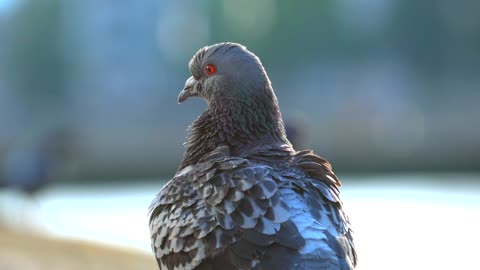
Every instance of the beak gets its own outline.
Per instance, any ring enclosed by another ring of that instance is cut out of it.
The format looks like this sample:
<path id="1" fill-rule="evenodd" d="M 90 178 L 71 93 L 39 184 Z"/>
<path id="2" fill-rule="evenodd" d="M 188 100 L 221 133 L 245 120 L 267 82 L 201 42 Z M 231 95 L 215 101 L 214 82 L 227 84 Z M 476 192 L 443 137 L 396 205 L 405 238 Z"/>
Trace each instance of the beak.
<path id="1" fill-rule="evenodd" d="M 195 89 L 195 87 L 194 87 L 197 82 L 197 80 L 192 76 L 186 81 L 184 89 L 181 91 L 178 97 L 178 102 L 179 104 L 186 100 L 190 97 L 198 96 L 198 94 Z"/>

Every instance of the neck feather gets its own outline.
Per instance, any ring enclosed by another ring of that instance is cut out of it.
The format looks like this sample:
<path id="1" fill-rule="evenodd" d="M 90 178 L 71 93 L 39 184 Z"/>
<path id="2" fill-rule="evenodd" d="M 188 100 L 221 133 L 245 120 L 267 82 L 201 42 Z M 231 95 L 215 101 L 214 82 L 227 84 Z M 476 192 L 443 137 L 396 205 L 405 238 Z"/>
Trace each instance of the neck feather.
<path id="1" fill-rule="evenodd" d="M 264 94 L 256 96 L 243 98 L 226 98 L 222 99 L 217 102 L 214 101 L 210 102 L 208 109 L 198 118 L 194 122 L 191 126 L 189 134 L 186 141 L 186 148 L 183 160 L 179 170 L 187 166 L 197 163 L 200 158 L 211 151 L 220 146 L 227 146 L 232 156 L 240 156 L 259 146 L 270 145 L 274 147 L 291 144 L 286 137 L 285 130 L 276 98 L 272 90 L 264 92 Z"/>

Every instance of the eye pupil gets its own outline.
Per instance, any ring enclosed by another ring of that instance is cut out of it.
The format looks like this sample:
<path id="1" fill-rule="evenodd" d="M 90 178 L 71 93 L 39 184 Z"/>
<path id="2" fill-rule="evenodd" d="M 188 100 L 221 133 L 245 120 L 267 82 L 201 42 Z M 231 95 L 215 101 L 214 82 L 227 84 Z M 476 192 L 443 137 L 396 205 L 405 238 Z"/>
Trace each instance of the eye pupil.
<path id="1" fill-rule="evenodd" d="M 216 71 L 215 66 L 211 64 L 207 64 L 205 67 L 205 71 L 207 74 L 208 75 L 213 75 Z"/>

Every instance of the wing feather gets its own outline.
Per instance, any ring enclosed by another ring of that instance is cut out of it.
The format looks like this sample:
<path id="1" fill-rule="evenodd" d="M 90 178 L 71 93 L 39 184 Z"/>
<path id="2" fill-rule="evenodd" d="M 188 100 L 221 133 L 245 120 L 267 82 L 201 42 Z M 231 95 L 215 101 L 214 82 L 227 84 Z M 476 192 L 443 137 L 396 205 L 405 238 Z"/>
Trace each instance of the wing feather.
<path id="1" fill-rule="evenodd" d="M 195 165 L 190 166 L 179 172 L 160 192 L 152 203 L 150 209 L 150 227 L 152 238 L 152 246 L 160 269 L 229 269 L 265 269 L 279 262 L 274 259 L 281 254 L 288 254 L 291 258 L 289 263 L 282 264 L 283 269 L 296 268 L 308 257 L 316 258 L 315 252 L 321 252 L 314 246 L 320 243 L 319 247 L 329 249 L 325 254 L 335 254 L 339 256 L 352 256 L 351 261 L 356 262 L 348 219 L 341 209 L 341 202 L 338 195 L 339 181 L 333 173 L 328 162 L 308 151 L 298 153 L 294 162 L 296 169 L 284 170 L 263 164 L 259 164 L 246 159 L 215 154 Z M 340 259 L 333 259 L 329 264 L 340 264 Z M 323 259 L 330 259 L 331 255 L 325 255 Z M 276 160 L 281 156 L 277 153 Z"/>

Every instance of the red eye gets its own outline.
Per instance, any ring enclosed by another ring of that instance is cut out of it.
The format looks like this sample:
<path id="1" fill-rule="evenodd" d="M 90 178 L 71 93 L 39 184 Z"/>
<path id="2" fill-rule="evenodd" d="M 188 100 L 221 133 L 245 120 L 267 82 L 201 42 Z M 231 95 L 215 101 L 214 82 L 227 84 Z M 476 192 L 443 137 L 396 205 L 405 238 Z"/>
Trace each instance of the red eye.
<path id="1" fill-rule="evenodd" d="M 216 70 L 215 66 L 211 64 L 207 64 L 204 69 L 206 74 L 209 75 L 211 75 L 215 74 Z"/>

